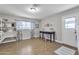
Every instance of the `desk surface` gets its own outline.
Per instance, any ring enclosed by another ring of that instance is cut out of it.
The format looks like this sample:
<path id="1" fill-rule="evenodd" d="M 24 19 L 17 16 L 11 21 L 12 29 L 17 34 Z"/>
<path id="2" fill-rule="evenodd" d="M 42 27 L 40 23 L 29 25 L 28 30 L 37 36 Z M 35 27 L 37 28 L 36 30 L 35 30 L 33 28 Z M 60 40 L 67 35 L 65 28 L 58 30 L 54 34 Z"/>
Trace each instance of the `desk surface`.
<path id="1" fill-rule="evenodd" d="M 52 34 L 56 32 L 54 30 L 53 32 L 47 31 L 40 31 L 40 33 L 45 33 Z"/>
<path id="2" fill-rule="evenodd" d="M 44 31 L 40 31 L 41 34 L 42 32 L 42 39 L 44 36 L 44 34 L 50 34 L 50 42 L 52 42 L 52 34 L 53 36 L 53 42 L 55 42 L 55 32 Z"/>

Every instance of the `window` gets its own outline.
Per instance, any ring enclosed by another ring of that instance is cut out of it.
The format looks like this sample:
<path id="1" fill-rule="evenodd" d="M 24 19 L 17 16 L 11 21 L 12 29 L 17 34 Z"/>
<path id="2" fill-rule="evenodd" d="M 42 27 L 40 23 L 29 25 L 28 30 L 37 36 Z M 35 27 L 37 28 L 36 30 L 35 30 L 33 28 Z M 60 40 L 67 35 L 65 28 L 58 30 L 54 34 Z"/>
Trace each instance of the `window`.
<path id="1" fill-rule="evenodd" d="M 17 30 L 20 29 L 31 29 L 31 22 L 22 21 L 18 21 L 17 20 L 16 25 Z"/>
<path id="2" fill-rule="evenodd" d="M 75 18 L 73 16 L 72 18 L 68 18 L 64 20 L 65 22 L 65 27 L 66 29 L 71 28 L 75 29 Z"/>

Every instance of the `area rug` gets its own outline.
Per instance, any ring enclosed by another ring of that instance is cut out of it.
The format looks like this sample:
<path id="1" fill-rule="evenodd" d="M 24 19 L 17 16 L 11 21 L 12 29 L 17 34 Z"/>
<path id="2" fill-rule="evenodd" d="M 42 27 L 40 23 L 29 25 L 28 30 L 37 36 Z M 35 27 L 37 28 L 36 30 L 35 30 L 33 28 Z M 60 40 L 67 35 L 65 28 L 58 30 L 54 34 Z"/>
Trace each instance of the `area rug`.
<path id="1" fill-rule="evenodd" d="M 61 47 L 56 50 L 55 51 L 56 54 L 61 55 L 74 55 L 76 51 L 70 48 L 63 46 Z"/>

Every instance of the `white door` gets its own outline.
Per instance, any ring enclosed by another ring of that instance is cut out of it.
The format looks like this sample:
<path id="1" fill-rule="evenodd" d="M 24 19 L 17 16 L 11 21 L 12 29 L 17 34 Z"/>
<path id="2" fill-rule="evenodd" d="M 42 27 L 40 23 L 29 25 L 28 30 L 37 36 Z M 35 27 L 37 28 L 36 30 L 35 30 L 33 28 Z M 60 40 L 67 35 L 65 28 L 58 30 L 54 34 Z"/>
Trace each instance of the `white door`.
<path id="1" fill-rule="evenodd" d="M 62 30 L 62 36 L 63 36 L 62 40 L 64 44 L 66 44 L 76 47 L 77 45 L 76 41 L 77 43 L 76 36 L 76 18 L 74 17 L 68 17 L 70 18 L 65 18 L 63 19 Z"/>

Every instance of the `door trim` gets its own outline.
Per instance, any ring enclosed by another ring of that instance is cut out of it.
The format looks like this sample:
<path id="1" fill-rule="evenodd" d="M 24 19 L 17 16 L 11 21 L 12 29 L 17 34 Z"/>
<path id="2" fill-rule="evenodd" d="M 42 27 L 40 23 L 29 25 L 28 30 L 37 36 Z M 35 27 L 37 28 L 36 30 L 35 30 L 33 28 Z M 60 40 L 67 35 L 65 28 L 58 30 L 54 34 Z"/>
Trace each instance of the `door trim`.
<path id="1" fill-rule="evenodd" d="M 75 17 L 75 19 L 76 21 L 75 21 L 76 23 L 75 23 L 75 31 L 78 32 L 76 31 L 76 27 L 77 27 L 77 16 L 73 15 L 72 13 L 71 15 L 67 15 L 62 17 L 62 43 L 70 46 L 77 47 L 77 46 L 70 45 L 69 44 L 63 41 L 64 38 L 64 26 L 65 24 L 64 24 L 64 19 L 67 19 L 67 18 L 72 18 L 72 17 Z M 76 36 L 75 36 L 75 39 L 77 41 Z M 76 35 L 76 34 L 75 34 Z"/>

